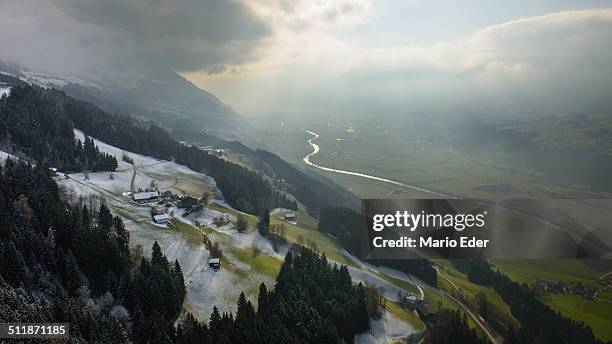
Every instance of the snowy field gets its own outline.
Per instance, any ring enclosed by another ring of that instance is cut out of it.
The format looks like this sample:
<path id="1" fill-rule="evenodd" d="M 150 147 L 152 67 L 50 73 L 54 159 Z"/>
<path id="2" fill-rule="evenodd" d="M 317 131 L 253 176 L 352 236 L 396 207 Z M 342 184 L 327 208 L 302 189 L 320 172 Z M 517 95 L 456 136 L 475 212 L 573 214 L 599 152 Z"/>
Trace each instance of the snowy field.
<path id="1" fill-rule="evenodd" d="M 355 336 L 355 344 L 386 344 L 400 342 L 407 338 L 411 334 L 416 332 L 412 327 L 385 311 L 381 319 L 377 320 L 371 320 L 369 331 Z"/>
<path id="2" fill-rule="evenodd" d="M 151 180 L 155 180 L 158 186 L 161 191 L 170 190 L 176 193 L 187 194 L 196 197 L 201 197 L 203 191 L 218 192 L 214 179 L 204 174 L 192 170 L 186 166 L 171 161 L 167 161 L 122 150 L 94 138 L 95 144 L 99 150 L 115 157 L 118 163 L 117 172 L 112 173 L 119 176 L 116 183 L 107 182 L 105 187 L 115 187 L 108 184 L 115 184 L 124 190 L 118 193 L 116 188 L 112 192 L 117 195 L 124 191 L 130 190 L 129 188 L 134 166 L 122 160 L 122 156 L 125 154 L 132 158 L 137 169 L 137 173 L 135 181 L 135 188 L 144 188 L 148 186 Z M 74 130 L 75 137 L 83 142 L 85 136 L 83 132 L 79 130 Z M 96 174 L 102 174 L 102 176 L 96 176 L 96 183 L 104 179 L 109 179 L 109 172 Z M 80 177 L 82 181 L 84 176 L 77 174 L 76 178 Z M 94 173 L 90 173 L 90 178 L 93 178 Z"/>
<path id="3" fill-rule="evenodd" d="M 133 166 L 121 160 L 123 154 L 129 155 L 138 167 L 134 187 L 145 189 L 153 179 L 160 190 L 169 190 L 180 194 L 184 193 L 199 197 L 202 190 L 210 190 L 212 195 L 220 195 L 212 178 L 171 161 L 166 161 L 121 150 L 94 138 L 96 145 L 101 151 L 115 156 L 118 161 L 117 172 L 106 172 L 89 173 L 86 181 L 84 173 L 69 174 L 66 180 L 61 172 L 58 182 L 63 186 L 74 191 L 78 195 L 103 195 L 112 212 L 123 217 L 131 237 L 130 242 L 132 247 L 141 246 L 145 255 L 149 256 L 153 242 L 157 241 L 170 260 L 178 260 L 182 267 L 187 288 L 185 310 L 191 312 L 202 320 L 208 320 L 214 305 L 222 312 L 235 312 L 236 302 L 242 291 L 254 293 L 262 281 L 271 287 L 275 283 L 273 278 L 250 271 L 250 266 L 238 260 L 229 253 L 224 253 L 224 260 L 231 264 L 232 268 L 212 269 L 208 266 L 209 253 L 203 245 L 200 230 L 190 226 L 187 232 L 176 228 L 157 225 L 150 221 L 150 207 L 146 205 L 139 205 L 121 195 L 129 190 L 133 172 Z M 256 244 L 261 253 L 273 252 L 272 245 L 257 233 L 241 234 L 234 230 L 232 224 L 218 227 L 212 223 L 214 218 L 222 215 L 235 222 L 236 216 L 206 208 L 183 218 L 183 210 L 176 210 L 175 219 L 190 225 L 196 220 L 202 224 L 219 232 L 219 235 L 208 235 L 212 240 L 227 245 L 246 248 Z M 81 131 L 75 130 L 76 139 L 84 140 L 84 135 Z M 214 200 L 221 205 L 230 208 L 227 204 L 221 200 Z M 197 192 L 190 188 L 181 190 L 180 186 L 192 186 Z M 275 254 L 280 260 L 285 255 Z"/>

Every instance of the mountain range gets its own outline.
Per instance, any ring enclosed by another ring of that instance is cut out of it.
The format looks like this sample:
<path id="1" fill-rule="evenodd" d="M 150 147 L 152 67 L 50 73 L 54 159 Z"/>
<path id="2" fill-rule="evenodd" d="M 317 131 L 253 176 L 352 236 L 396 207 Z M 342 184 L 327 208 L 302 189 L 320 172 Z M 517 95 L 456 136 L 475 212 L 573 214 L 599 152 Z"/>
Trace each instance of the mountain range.
<path id="1" fill-rule="evenodd" d="M 228 105 L 224 103 L 214 95 L 199 88 L 176 72 L 170 71 L 162 71 L 143 74 L 127 74 L 115 73 L 111 75 L 81 77 L 57 75 L 34 71 L 21 66 L 0 61 L 0 82 L 9 86 L 22 83 L 32 84 L 46 88 L 55 88 L 63 91 L 72 96 L 89 101 L 109 112 L 124 113 L 154 121 L 168 130 L 188 136 L 203 134 L 212 134 L 225 138 L 236 138 L 240 130 L 239 115 Z"/>

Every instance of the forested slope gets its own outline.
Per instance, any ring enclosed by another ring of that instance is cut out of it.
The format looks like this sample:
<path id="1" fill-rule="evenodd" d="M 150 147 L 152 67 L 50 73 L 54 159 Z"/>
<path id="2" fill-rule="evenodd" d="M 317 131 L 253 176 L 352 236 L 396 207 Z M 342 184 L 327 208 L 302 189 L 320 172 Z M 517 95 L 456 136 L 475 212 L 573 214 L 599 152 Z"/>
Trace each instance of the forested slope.
<path id="1" fill-rule="evenodd" d="M 0 172 L 0 272 L 0 322 L 69 322 L 72 342 L 122 343 L 130 340 L 163 342 L 174 337 L 172 325 L 179 313 L 186 292 L 179 262 L 169 263 L 156 244 L 153 248 L 151 263 L 143 260 L 139 268 L 132 263 L 129 248 L 129 234 L 119 217 L 113 217 L 103 203 L 92 200 L 75 201 L 69 205 L 62 199 L 60 191 L 45 167 L 30 165 L 8 159 Z"/>
<path id="2" fill-rule="evenodd" d="M 466 274 L 470 282 L 491 287 L 498 292 L 511 309 L 512 314 L 521 324 L 521 328 L 511 328 L 505 335 L 509 343 L 590 343 L 597 344 L 602 342 L 595 338 L 590 327 L 582 322 L 574 321 L 555 311 L 540 301 L 526 284 L 520 284 L 512 280 L 498 271 L 493 271 L 490 264 L 484 259 L 455 260 L 451 261 L 455 267 Z"/>
<path id="3" fill-rule="evenodd" d="M 155 242 L 152 248 L 150 260 L 141 259 L 139 265 L 135 265 L 129 249 L 129 234 L 120 218 L 112 216 L 103 202 L 94 198 L 77 200 L 67 203 L 47 168 L 8 159 L 0 173 L 0 322 L 66 322 L 70 324 L 71 342 L 136 343 L 352 343 L 355 334 L 367 330 L 369 322 L 365 287 L 353 284 L 347 268 L 330 265 L 325 257 L 303 249 L 296 254 L 288 253 L 272 291 L 261 285 L 256 309 L 252 302 L 240 295 L 235 314 L 221 314 L 215 309 L 208 324 L 197 321 L 188 313 L 176 328 L 174 323 L 181 310 L 185 294 L 185 284 L 179 262 L 170 263 Z"/>
<path id="4" fill-rule="evenodd" d="M 12 87 L 10 97 L 2 99 L 3 118 L 7 119 L 8 123 L 21 123 L 25 120 L 36 134 L 39 130 L 41 139 L 35 142 L 19 139 L 18 147 L 29 152 L 36 161 L 46 161 L 55 162 L 57 157 L 71 156 L 67 153 L 60 156 L 54 152 L 70 152 L 70 143 L 75 147 L 72 131 L 73 126 L 97 138 L 120 148 L 166 160 L 172 160 L 185 165 L 196 171 L 204 172 L 215 179 L 220 190 L 231 205 L 242 211 L 258 215 L 266 209 L 278 207 L 296 209 L 296 203 L 287 199 L 256 173 L 195 148 L 182 145 L 173 139 L 168 132 L 151 123 L 140 122 L 128 116 L 107 113 L 92 104 L 75 99 L 57 90 L 26 86 Z M 21 137 L 21 126 L 17 125 L 4 126 L 4 137 Z M 95 163 L 86 159 L 90 165 Z M 78 147 L 73 150 L 78 153 Z"/>
<path id="5" fill-rule="evenodd" d="M 58 104 L 54 102 L 51 95 L 47 95 L 41 92 L 31 92 L 27 89 L 17 87 L 12 90 L 10 97 L 3 97 L 0 103 L 0 149 L 19 156 L 23 156 L 37 162 L 50 165 L 66 172 L 95 171 L 103 170 L 112 171 L 116 169 L 117 163 L 115 158 L 99 151 L 92 140 L 86 137 L 84 142 L 75 141 L 72 121 Z"/>

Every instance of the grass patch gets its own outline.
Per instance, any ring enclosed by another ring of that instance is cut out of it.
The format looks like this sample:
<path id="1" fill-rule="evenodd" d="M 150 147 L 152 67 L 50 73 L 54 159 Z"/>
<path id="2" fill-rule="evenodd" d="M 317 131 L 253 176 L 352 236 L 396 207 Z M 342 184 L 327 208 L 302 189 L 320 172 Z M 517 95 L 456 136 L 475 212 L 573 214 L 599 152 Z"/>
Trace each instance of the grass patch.
<path id="1" fill-rule="evenodd" d="M 396 317 L 401 320 L 413 326 L 417 331 L 422 329 L 426 326 L 419 317 L 414 312 L 404 308 L 399 305 L 399 304 L 388 299 L 386 299 L 385 303 L 385 307 L 387 311 L 388 311 Z"/>
<path id="2" fill-rule="evenodd" d="M 438 264 L 445 266 L 445 270 L 439 269 L 438 274 L 439 278 L 440 288 L 451 294 L 453 290 L 458 290 L 465 296 L 470 299 L 473 299 L 480 293 L 484 294 L 489 303 L 512 319 L 515 325 L 519 325 L 519 323 L 513 316 L 509 306 L 494 289 L 467 281 L 467 276 L 458 271 L 448 262 L 437 261 Z"/>
<path id="3" fill-rule="evenodd" d="M 212 203 L 207 206 L 210 209 L 212 209 L 223 213 L 232 215 L 236 217 L 243 216 L 245 217 L 249 225 L 249 228 L 252 229 L 256 228 L 257 224 L 259 220 L 256 216 L 248 214 L 244 214 L 238 211 L 220 205 L 216 203 Z"/>
<path id="4" fill-rule="evenodd" d="M 581 282 L 585 285 L 597 288 L 601 288 L 597 280 L 602 273 L 594 270 L 579 260 L 561 259 L 556 260 L 505 260 L 493 261 L 494 268 L 498 268 L 503 273 L 507 275 L 513 280 L 522 283 L 531 284 L 535 278 L 539 278 L 557 280 L 567 283 L 574 282 Z"/>
<path id="5" fill-rule="evenodd" d="M 341 264 L 357 267 L 354 262 L 343 255 L 341 249 L 342 245 L 335 239 L 327 235 L 316 230 L 302 227 L 298 224 L 297 226 L 289 223 L 276 216 L 272 216 L 270 223 L 278 225 L 284 224 L 286 231 L 285 238 L 292 242 L 297 243 L 300 241 L 300 235 L 304 240 L 304 244 L 307 245 L 309 241 L 316 243 L 318 251 L 321 253 L 325 253 L 328 259 L 332 260 Z"/>
<path id="6" fill-rule="evenodd" d="M 451 299 L 443 295 L 441 295 L 433 291 L 428 288 L 424 288 L 425 300 L 429 302 L 433 307 L 437 311 L 441 309 L 458 310 L 462 310 L 460 306 Z"/>
<path id="7" fill-rule="evenodd" d="M 303 228 L 315 230 L 319 231 L 318 230 L 318 219 L 315 218 L 301 211 L 300 211 L 296 213 L 296 220 L 299 226 Z"/>
<path id="8" fill-rule="evenodd" d="M 595 336 L 604 341 L 612 341 L 612 319 L 609 314 L 612 314 L 612 303 L 601 299 L 591 300 L 586 299 L 579 296 L 571 295 L 550 295 L 550 298 L 544 302 L 554 309 L 558 310 L 564 315 L 574 320 L 581 321 L 590 325 Z"/>
<path id="9" fill-rule="evenodd" d="M 280 270 L 282 263 L 282 261 L 263 253 L 256 253 L 251 247 L 245 248 L 231 246 L 226 248 L 231 255 L 242 262 L 251 266 L 252 270 L 256 272 L 273 278 L 277 276 Z"/>
<path id="10" fill-rule="evenodd" d="M 562 281 L 567 284 L 571 282 L 580 282 L 587 286 L 598 289 L 602 287 L 597 280 L 602 273 L 593 269 L 583 262 L 578 260 L 560 260 L 531 260 L 527 261 L 511 260 L 493 261 L 494 268 L 498 269 L 515 281 L 522 283 L 532 284 L 535 278 L 539 278 Z M 595 300 L 590 300 L 574 295 L 559 295 L 551 294 L 544 302 L 553 309 L 572 319 L 584 322 L 590 326 L 597 337 L 606 341 L 612 340 L 612 318 L 608 315 L 612 313 L 612 291 L 607 291 L 599 294 Z"/>
<path id="11" fill-rule="evenodd" d="M 171 222 L 172 226 L 178 231 L 186 238 L 188 242 L 195 244 L 203 244 L 203 234 L 201 230 L 193 226 L 180 221 L 176 219 L 172 219 Z"/>
<path id="12" fill-rule="evenodd" d="M 374 274 L 383 279 L 395 285 L 396 286 L 414 293 L 419 294 L 419 291 L 417 287 L 411 283 L 388 275 L 382 272 L 378 271 L 372 271 Z"/>

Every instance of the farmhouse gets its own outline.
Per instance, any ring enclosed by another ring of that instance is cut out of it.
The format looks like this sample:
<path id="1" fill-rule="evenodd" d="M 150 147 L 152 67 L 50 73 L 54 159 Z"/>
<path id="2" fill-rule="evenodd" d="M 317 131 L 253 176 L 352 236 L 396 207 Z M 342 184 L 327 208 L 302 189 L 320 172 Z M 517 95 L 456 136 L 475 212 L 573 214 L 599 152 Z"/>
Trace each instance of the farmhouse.
<path id="1" fill-rule="evenodd" d="M 133 194 L 133 200 L 141 204 L 155 202 L 159 199 L 159 192 L 157 191 L 153 191 L 151 192 L 142 192 Z"/>
<path id="2" fill-rule="evenodd" d="M 416 308 L 420 301 L 421 301 L 417 295 L 413 294 L 406 295 L 404 301 L 408 308 L 412 310 L 416 309 Z"/>
<path id="3" fill-rule="evenodd" d="M 153 217 L 153 221 L 158 224 L 166 224 L 170 221 L 171 217 L 169 214 L 160 214 L 158 215 L 154 215 Z"/>
<path id="4" fill-rule="evenodd" d="M 295 223 L 296 221 L 296 217 L 295 213 L 289 212 L 287 213 L 285 213 L 284 219 L 288 222 Z"/>
<path id="5" fill-rule="evenodd" d="M 209 266 L 217 270 L 220 268 L 220 258 L 211 258 L 209 261 Z"/>

